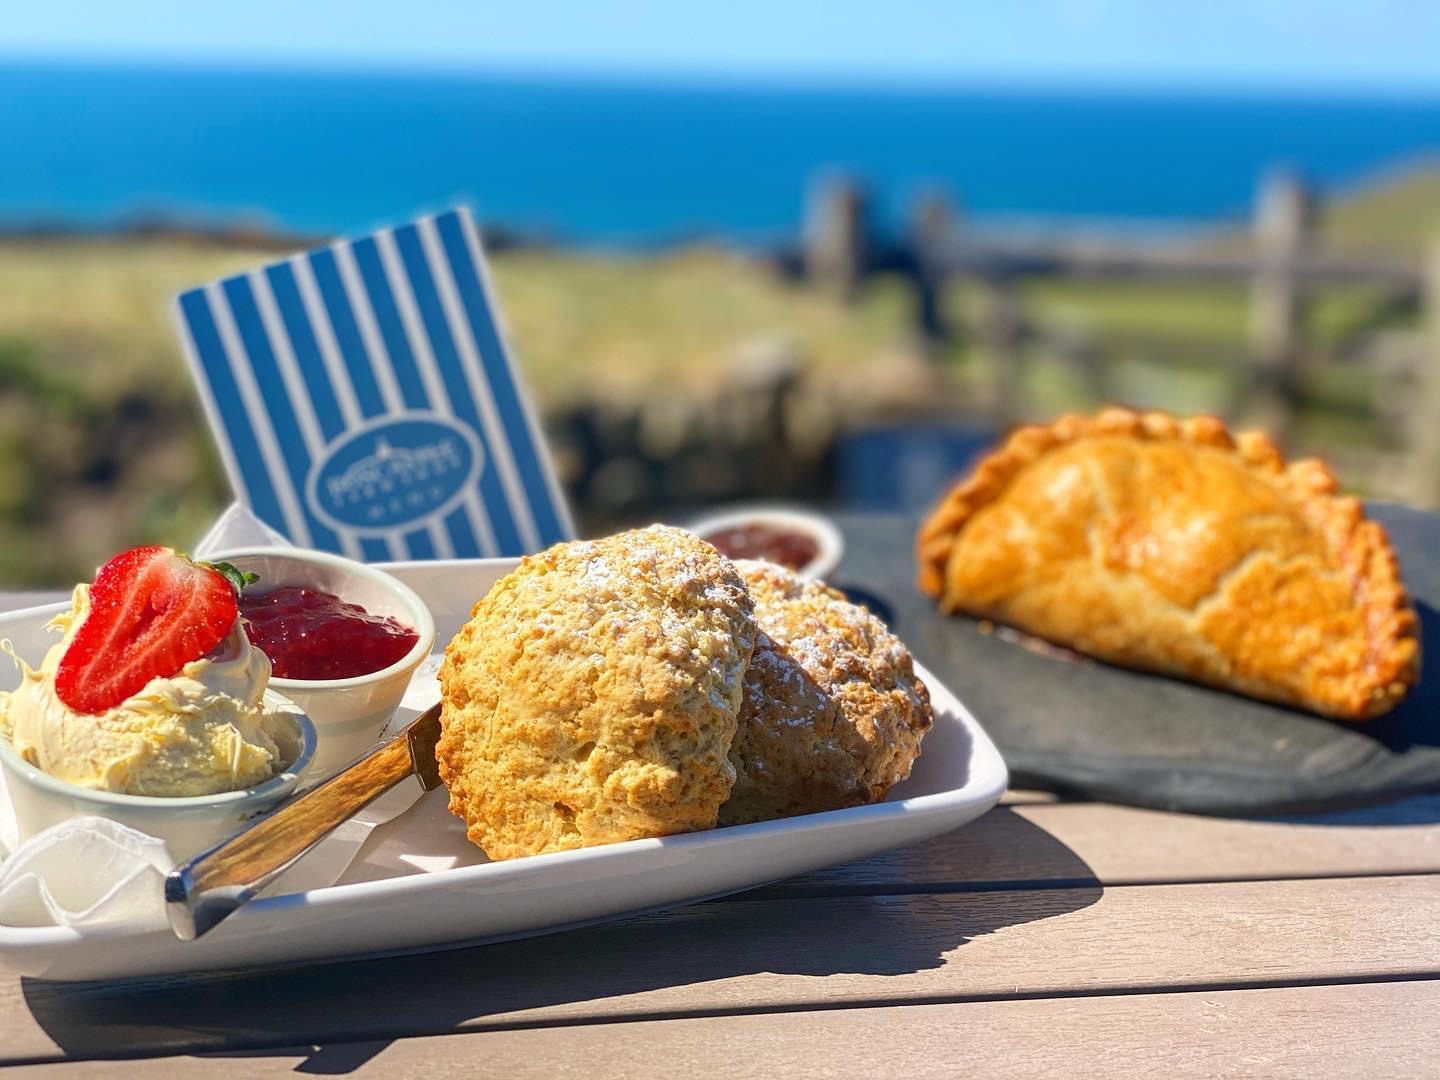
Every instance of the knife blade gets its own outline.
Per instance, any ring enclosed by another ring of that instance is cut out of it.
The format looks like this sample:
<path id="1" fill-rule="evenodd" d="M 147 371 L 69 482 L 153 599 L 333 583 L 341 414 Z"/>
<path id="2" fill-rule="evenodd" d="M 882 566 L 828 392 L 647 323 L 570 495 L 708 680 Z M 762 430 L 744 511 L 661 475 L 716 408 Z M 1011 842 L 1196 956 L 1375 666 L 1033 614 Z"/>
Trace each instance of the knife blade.
<path id="1" fill-rule="evenodd" d="M 249 825 L 245 829 L 173 870 L 165 881 L 166 914 L 172 929 L 181 940 L 192 940 L 204 934 L 255 896 L 262 888 L 348 818 L 405 779 L 414 776 L 426 792 L 442 785 L 434 752 L 441 731 L 439 703 L 415 719 L 404 731 L 326 780 Z"/>

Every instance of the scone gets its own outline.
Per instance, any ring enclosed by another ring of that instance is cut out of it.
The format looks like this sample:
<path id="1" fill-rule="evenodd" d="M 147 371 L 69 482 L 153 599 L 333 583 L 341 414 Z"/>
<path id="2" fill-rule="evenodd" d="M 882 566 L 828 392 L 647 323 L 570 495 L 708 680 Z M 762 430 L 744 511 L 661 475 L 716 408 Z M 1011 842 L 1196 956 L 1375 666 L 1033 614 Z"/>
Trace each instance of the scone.
<path id="1" fill-rule="evenodd" d="M 865 804 L 882 799 L 891 786 L 907 777 L 934 717 L 927 689 L 916 676 L 910 652 L 877 618 L 830 588 L 769 562 L 736 561 L 754 600 L 758 634 L 730 756 L 736 775 L 733 793 L 720 811 L 719 824 L 732 825 Z"/>
<path id="2" fill-rule="evenodd" d="M 467 822 L 467 836 L 495 860 L 713 827 L 735 779 L 728 757 L 755 635 L 750 597 L 733 564 L 701 539 L 677 529 L 656 526 L 595 541 L 563 543 L 525 559 L 475 606 L 470 620 L 449 644 L 440 673 L 443 703 L 437 760 L 450 794 L 450 810 Z"/>
<path id="3" fill-rule="evenodd" d="M 1232 436 L 1219 420 L 1110 409 L 1092 418 L 1067 416 L 1048 426 L 1021 428 L 946 496 L 918 535 L 919 587 L 937 598 L 942 609 L 995 620 L 1113 663 L 1169 674 L 1350 721 L 1384 713 L 1402 699 L 1419 676 L 1418 621 L 1400 580 L 1398 563 L 1382 525 L 1366 519 L 1358 500 L 1340 495 L 1330 471 L 1316 459 L 1286 463 L 1274 445 L 1259 432 Z"/>

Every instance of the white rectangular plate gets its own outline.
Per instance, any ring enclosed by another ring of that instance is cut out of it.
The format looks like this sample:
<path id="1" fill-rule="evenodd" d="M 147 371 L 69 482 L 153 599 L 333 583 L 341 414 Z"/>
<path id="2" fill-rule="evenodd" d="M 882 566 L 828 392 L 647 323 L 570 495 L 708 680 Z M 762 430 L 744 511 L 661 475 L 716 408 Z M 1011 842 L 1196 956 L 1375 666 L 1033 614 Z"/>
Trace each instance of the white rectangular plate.
<path id="1" fill-rule="evenodd" d="M 991 740 L 955 696 L 922 668 L 937 716 L 911 777 L 879 804 L 750 825 L 491 863 L 466 840 L 462 824 L 447 813 L 443 789 L 425 796 L 403 815 L 373 832 L 340 884 L 327 888 L 258 899 L 197 942 L 182 943 L 167 932 L 105 927 L 89 929 L 0 927 L 0 963 L 27 976 L 74 980 L 293 964 L 461 946 L 542 933 L 713 897 L 928 839 L 975 819 L 996 803 L 1006 787 L 1007 771 Z M 468 616 L 470 607 L 516 559 L 393 564 L 389 569 L 416 589 L 436 614 L 437 642 L 447 642 Z M 12 639 L 21 655 L 39 660 L 45 641 L 41 629 L 54 606 L 0 615 L 0 636 Z M 17 680 L 7 671 L 0 675 L 0 689 Z M 432 677 L 439 654 L 424 668 Z"/>

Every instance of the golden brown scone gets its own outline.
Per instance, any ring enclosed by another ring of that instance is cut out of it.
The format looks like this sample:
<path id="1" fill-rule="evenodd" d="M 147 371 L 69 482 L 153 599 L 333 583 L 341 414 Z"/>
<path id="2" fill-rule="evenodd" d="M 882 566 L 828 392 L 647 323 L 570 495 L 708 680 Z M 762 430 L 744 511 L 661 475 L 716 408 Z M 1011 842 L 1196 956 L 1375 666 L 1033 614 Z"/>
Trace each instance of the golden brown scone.
<path id="1" fill-rule="evenodd" d="M 1067 415 L 1049 426 L 1021 428 L 948 494 L 918 534 L 919 587 L 938 598 L 943 610 L 990 618 L 1113 663 L 1170 674 L 1351 721 L 1384 713 L 1400 701 L 1419 677 L 1418 623 L 1400 580 L 1398 564 L 1382 525 L 1366 519 L 1357 499 L 1339 496 L 1333 475 L 1318 459 L 1286 463 L 1271 441 L 1259 432 L 1234 436 L 1214 417 L 1186 419 L 1114 408 L 1091 418 Z"/>
<path id="2" fill-rule="evenodd" d="M 754 639 L 751 600 L 734 566 L 710 545 L 685 531 L 657 526 L 588 542 L 563 543 L 525 559 L 475 606 L 470 620 L 449 644 L 440 674 L 443 706 L 437 762 L 450 794 L 450 810 L 466 821 L 468 837 L 495 860 L 713 827 L 735 778 L 727 758 Z"/>
<path id="3" fill-rule="evenodd" d="M 745 692 L 730 758 L 737 774 L 733 794 L 720 810 L 719 825 L 732 825 L 853 806 L 881 800 L 892 785 L 908 777 L 933 717 L 928 691 L 915 674 L 910 652 L 879 620 L 832 589 L 772 563 L 742 560 L 735 562 L 751 591 L 759 633 L 744 685 Z"/>

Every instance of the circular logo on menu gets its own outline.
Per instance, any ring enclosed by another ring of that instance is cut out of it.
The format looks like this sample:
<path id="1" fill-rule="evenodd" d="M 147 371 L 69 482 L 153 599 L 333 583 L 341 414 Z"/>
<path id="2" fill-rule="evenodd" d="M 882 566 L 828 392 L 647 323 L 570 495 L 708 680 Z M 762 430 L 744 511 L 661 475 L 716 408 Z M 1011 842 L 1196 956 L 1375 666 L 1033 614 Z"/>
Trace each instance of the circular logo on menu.
<path id="1" fill-rule="evenodd" d="M 473 431 L 451 419 L 430 413 L 385 417 L 349 433 L 330 446 L 312 468 L 307 481 L 307 500 L 319 519 L 338 530 L 381 533 L 393 531 L 448 512 L 476 482 L 483 464 L 483 451 Z"/>

